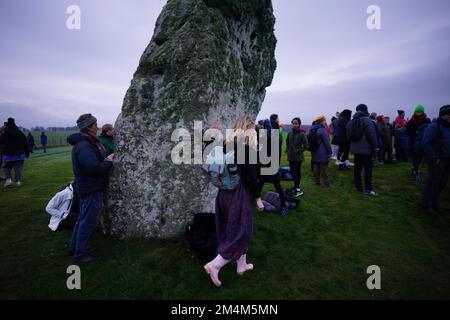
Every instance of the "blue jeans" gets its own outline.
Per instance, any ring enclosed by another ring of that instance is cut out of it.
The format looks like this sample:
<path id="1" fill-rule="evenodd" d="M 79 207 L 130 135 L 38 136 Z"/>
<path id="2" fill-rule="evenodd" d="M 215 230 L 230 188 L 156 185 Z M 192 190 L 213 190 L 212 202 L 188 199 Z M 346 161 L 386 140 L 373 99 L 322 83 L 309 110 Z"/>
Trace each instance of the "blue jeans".
<path id="1" fill-rule="evenodd" d="M 88 254 L 88 244 L 92 234 L 96 228 L 97 220 L 98 215 L 102 207 L 103 195 L 102 193 L 96 193 L 87 197 L 80 199 L 80 212 L 76 223 L 74 227 L 71 242 L 71 254 L 72 252 L 75 259 L 80 259 L 84 257 Z"/>

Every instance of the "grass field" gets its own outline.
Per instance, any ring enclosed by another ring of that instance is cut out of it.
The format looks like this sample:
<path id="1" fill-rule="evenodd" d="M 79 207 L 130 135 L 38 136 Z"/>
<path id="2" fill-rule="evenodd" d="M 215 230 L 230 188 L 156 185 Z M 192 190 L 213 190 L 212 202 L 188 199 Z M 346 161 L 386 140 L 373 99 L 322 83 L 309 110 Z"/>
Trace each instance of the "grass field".
<path id="1" fill-rule="evenodd" d="M 255 264 L 255 270 L 241 278 L 236 275 L 234 265 L 230 265 L 221 271 L 222 289 L 215 288 L 197 260 L 184 248 L 181 237 L 169 241 L 137 240 L 123 241 L 95 232 L 92 243 L 93 251 L 102 256 L 102 260 L 95 264 L 81 266 L 82 290 L 69 291 L 66 287 L 66 268 L 73 263 L 68 254 L 69 231 L 51 232 L 47 226 L 49 218 L 44 209 L 48 201 L 61 186 L 71 181 L 70 147 L 51 149 L 48 155 L 35 154 L 26 163 L 22 188 L 0 189 L 0 298 L 7 299 L 209 299 L 415 299 L 450 298 L 450 217 L 446 215 L 430 216 L 416 210 L 416 204 L 423 185 L 413 181 L 408 164 L 398 164 L 374 168 L 374 185 L 381 197 L 371 198 L 353 191 L 352 172 L 337 172 L 334 163 L 330 164 L 332 189 L 325 189 L 314 185 L 308 163 L 304 163 L 302 186 L 305 192 L 299 209 L 291 212 L 286 219 L 276 214 L 255 212 L 254 237 L 250 246 L 249 261 Z M 381 267 L 381 290 L 369 291 L 366 286 L 366 268 L 372 264 Z M 450 206 L 450 193 L 446 189 L 443 205 Z M 266 192 L 272 186 L 266 185 Z M 284 187 L 292 186 L 285 182 Z"/>
<path id="2" fill-rule="evenodd" d="M 66 140 L 68 136 L 77 131 L 45 131 L 46 134 L 48 138 L 48 143 L 47 147 L 54 147 L 67 146 L 68 144 Z M 40 131 L 33 131 L 32 134 L 35 140 L 35 148 L 38 150 L 42 149 L 42 146 L 40 142 L 40 136 L 42 132 Z"/>

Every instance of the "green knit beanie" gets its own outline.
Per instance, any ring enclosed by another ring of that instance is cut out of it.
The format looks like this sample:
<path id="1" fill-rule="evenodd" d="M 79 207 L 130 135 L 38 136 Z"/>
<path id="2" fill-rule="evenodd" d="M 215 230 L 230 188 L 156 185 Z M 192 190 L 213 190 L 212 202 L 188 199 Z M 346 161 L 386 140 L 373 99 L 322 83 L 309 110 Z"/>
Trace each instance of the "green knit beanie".
<path id="1" fill-rule="evenodd" d="M 425 109 L 423 105 L 419 105 L 415 108 L 415 112 L 425 112 Z"/>

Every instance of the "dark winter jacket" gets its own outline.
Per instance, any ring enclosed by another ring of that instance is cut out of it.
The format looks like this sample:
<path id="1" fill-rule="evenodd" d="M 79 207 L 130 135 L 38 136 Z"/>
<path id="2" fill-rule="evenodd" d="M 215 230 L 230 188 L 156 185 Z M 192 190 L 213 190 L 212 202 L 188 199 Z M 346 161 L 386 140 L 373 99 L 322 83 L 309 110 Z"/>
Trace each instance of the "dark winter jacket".
<path id="1" fill-rule="evenodd" d="M 333 135 L 333 139 L 332 143 L 335 145 L 343 145 L 347 143 L 348 143 L 347 129 L 347 125 L 348 123 L 351 119 L 351 111 L 349 110 L 344 110 L 340 115 L 337 121 L 336 120 L 335 130 Z"/>
<path id="2" fill-rule="evenodd" d="M 6 127 L 4 132 L 0 137 L 0 145 L 4 145 L 3 150 L 3 156 L 16 156 L 24 154 L 27 158 L 29 155 L 29 149 L 26 137 L 22 131 L 18 127 L 14 125 L 10 125 Z"/>
<path id="3" fill-rule="evenodd" d="M 312 160 L 310 160 L 314 163 L 327 163 L 329 162 L 332 151 L 329 138 L 326 130 L 324 125 L 322 124 L 316 124 L 312 126 L 310 130 L 317 130 L 317 137 L 319 141 L 318 148 L 314 151 L 312 151 Z"/>
<path id="4" fill-rule="evenodd" d="M 104 160 L 106 156 L 105 152 L 100 143 L 96 143 L 93 138 L 83 133 L 76 133 L 68 137 L 67 140 L 73 146 L 72 155 L 73 172 L 75 177 L 76 188 L 80 198 L 86 197 L 94 193 L 106 191 L 108 183 L 108 172 L 112 167 L 112 163 Z"/>
<path id="5" fill-rule="evenodd" d="M 414 141 L 416 137 L 420 126 L 426 123 L 430 123 L 432 121 L 424 114 L 421 116 L 414 115 L 408 122 L 407 125 L 407 133 L 409 137 Z"/>
<path id="6" fill-rule="evenodd" d="M 440 118 L 435 122 L 434 122 L 428 126 L 425 130 L 422 143 L 425 152 L 429 160 L 434 161 L 438 159 L 450 159 L 450 123 L 446 122 Z"/>
<path id="7" fill-rule="evenodd" d="M 354 116 L 352 120 L 347 125 L 347 129 L 348 137 L 352 137 L 352 126 L 353 122 L 358 120 L 361 121 L 362 129 L 364 134 L 362 136 L 358 141 L 351 141 L 351 151 L 353 154 L 366 155 L 371 155 L 373 150 L 378 147 L 377 137 L 375 130 L 375 126 L 373 122 L 366 113 L 358 111 Z"/>
<path id="8" fill-rule="evenodd" d="M 397 142 L 399 148 L 403 150 L 407 150 L 409 147 L 409 141 L 410 139 L 406 132 L 406 127 L 402 127 L 396 134 L 396 138 Z"/>
<path id="9" fill-rule="evenodd" d="M 308 149 L 308 143 L 305 131 L 301 129 L 299 130 L 292 129 L 288 134 L 286 141 L 286 150 L 288 161 L 304 161 L 304 151 Z"/>
<path id="10" fill-rule="evenodd" d="M 28 146 L 31 148 L 33 148 L 35 146 L 35 142 L 34 138 L 32 134 L 29 134 L 27 137 Z"/>
<path id="11" fill-rule="evenodd" d="M 384 146 L 388 146 L 390 143 L 391 137 L 391 133 L 389 128 L 387 124 L 383 122 L 377 122 L 377 125 L 380 133 L 381 141 L 383 145 Z"/>

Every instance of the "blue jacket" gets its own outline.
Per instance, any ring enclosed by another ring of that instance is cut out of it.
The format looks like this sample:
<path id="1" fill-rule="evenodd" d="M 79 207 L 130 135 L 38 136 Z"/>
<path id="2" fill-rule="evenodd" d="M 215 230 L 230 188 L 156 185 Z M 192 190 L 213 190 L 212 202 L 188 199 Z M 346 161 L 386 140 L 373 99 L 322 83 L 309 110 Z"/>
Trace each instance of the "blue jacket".
<path id="1" fill-rule="evenodd" d="M 48 137 L 46 135 L 42 135 L 42 133 L 40 137 L 41 145 L 46 145 L 48 140 Z"/>
<path id="2" fill-rule="evenodd" d="M 108 172 L 112 167 L 112 163 L 104 160 L 106 155 L 102 146 L 99 150 L 99 146 L 87 135 L 83 133 L 76 133 L 68 137 L 67 140 L 73 146 L 72 155 L 72 162 L 75 179 L 76 188 L 80 198 L 83 198 L 98 192 L 102 192 L 106 190 L 108 183 Z"/>
<path id="3" fill-rule="evenodd" d="M 429 160 L 433 161 L 444 158 L 449 159 L 450 157 L 450 124 L 446 123 L 440 118 L 435 122 L 434 122 L 427 127 L 424 132 L 422 145 L 425 153 L 426 153 Z"/>
<path id="4" fill-rule="evenodd" d="M 319 145 L 317 149 L 318 150 L 312 151 L 312 162 L 315 163 L 327 163 L 329 162 L 332 151 L 329 138 L 325 128 L 322 124 L 316 124 L 311 127 L 310 130 L 317 130 L 317 137 L 319 140 Z"/>

